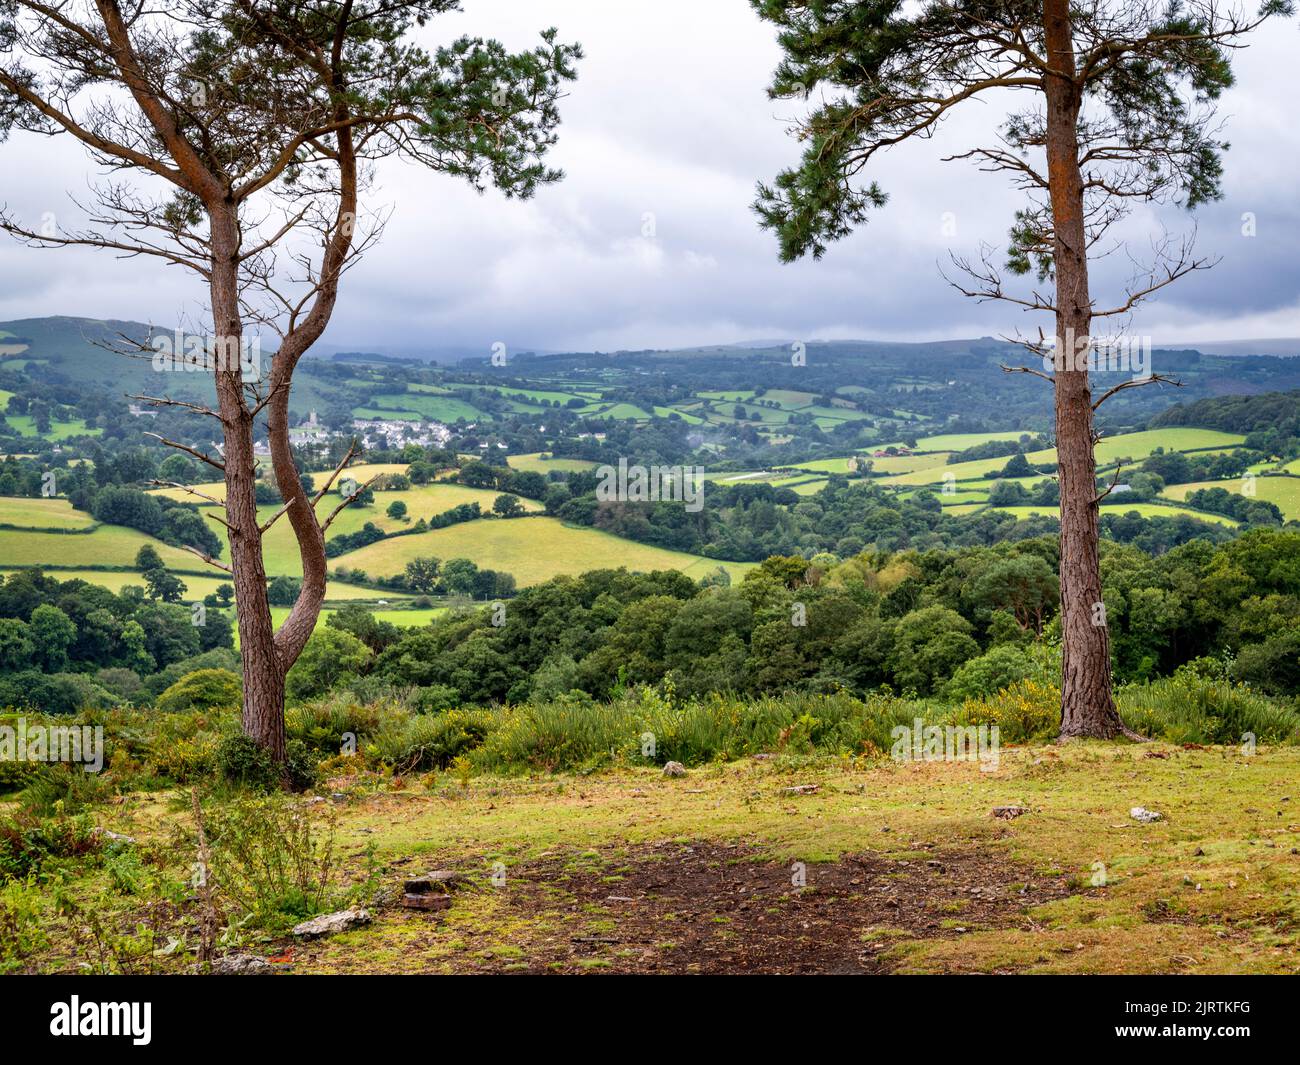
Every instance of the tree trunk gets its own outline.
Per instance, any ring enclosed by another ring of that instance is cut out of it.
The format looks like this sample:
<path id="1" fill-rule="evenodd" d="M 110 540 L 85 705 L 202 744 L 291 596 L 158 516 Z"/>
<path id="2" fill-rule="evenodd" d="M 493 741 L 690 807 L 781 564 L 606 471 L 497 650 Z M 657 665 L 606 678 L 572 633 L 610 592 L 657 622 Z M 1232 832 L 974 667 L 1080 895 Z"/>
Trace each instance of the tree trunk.
<path id="1" fill-rule="evenodd" d="M 284 697 L 286 671 L 275 645 L 257 511 L 253 415 L 244 399 L 241 369 L 237 359 L 234 366 L 218 361 L 215 372 L 219 410 L 223 428 L 226 499 L 225 516 L 228 524 L 231 570 L 236 597 L 243 679 L 242 732 L 268 751 L 276 762 L 283 762 L 285 751 Z M 238 299 L 237 262 L 240 246 L 239 224 L 233 203 L 209 208 L 212 249 L 211 300 L 219 359 L 239 350 L 243 330 Z"/>
<path id="2" fill-rule="evenodd" d="M 1060 495 L 1060 586 L 1063 649 L 1061 738 L 1086 737 L 1111 738 L 1125 731 L 1112 698 L 1109 641 L 1102 598 L 1099 559 L 1099 526 L 1091 399 L 1087 362 L 1091 317 L 1083 193 L 1077 129 L 1081 101 L 1077 81 L 1068 0 L 1044 0 L 1045 37 L 1051 74 L 1046 77 L 1047 119 L 1046 140 L 1049 192 L 1053 217 L 1056 319 L 1055 413 Z"/>

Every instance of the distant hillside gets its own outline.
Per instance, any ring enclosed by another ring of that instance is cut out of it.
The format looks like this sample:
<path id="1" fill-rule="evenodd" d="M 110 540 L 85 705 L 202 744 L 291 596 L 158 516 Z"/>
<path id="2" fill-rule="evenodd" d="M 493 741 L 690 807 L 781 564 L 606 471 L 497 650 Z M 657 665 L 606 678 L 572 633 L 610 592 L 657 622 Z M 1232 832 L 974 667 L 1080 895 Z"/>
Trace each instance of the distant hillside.
<path id="1" fill-rule="evenodd" d="M 154 375 L 148 362 L 127 358 L 108 349 L 123 346 L 123 336 L 136 343 L 146 340 L 151 331 L 149 326 L 139 322 L 91 319 L 59 316 L 0 322 L 0 367 L 24 371 L 38 377 L 37 367 L 45 366 L 59 373 L 70 375 L 83 382 L 96 381 L 109 385 L 119 385 L 128 380 Z"/>
<path id="2" fill-rule="evenodd" d="M 1252 395 L 1234 395 L 1213 397 L 1174 406 L 1153 418 L 1149 424 L 1153 429 L 1168 426 L 1192 426 L 1246 434 L 1274 428 L 1284 435 L 1300 435 L 1300 390 Z"/>
<path id="3" fill-rule="evenodd" d="M 11 382 L 6 388 L 37 396 L 41 386 L 70 386 L 81 391 L 102 388 L 107 394 L 124 399 L 129 395 L 158 395 L 208 404 L 215 403 L 215 386 L 210 374 L 197 372 L 159 374 L 148 359 L 124 354 L 132 343 L 144 343 L 151 335 L 170 334 L 171 329 L 134 321 L 57 316 L 0 322 L 0 370 L 22 374 L 29 384 Z M 329 393 L 305 375 L 294 383 L 291 406 L 297 414 L 326 406 L 331 400 Z M 264 368 L 275 347 L 263 342 Z"/>

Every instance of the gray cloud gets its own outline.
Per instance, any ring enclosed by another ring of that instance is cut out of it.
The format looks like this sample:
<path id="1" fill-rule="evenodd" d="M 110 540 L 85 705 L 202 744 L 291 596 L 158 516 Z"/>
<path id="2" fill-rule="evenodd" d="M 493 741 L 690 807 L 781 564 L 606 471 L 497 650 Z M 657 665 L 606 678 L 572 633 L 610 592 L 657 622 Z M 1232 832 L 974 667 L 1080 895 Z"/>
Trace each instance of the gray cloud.
<path id="1" fill-rule="evenodd" d="M 769 178 L 796 158 L 798 147 L 785 132 L 795 104 L 768 101 L 763 91 L 778 54 L 771 32 L 742 0 L 622 0 L 551 0 L 540 13 L 526 0 L 469 1 L 467 14 L 434 21 L 430 41 L 467 31 L 491 34 L 522 48 L 550 22 L 587 49 L 578 81 L 563 106 L 564 122 L 555 158 L 568 177 L 526 204 L 475 193 L 446 179 L 397 164 L 383 166 L 370 203 L 394 209 L 385 239 L 350 276 L 325 342 L 339 348 L 488 346 L 495 341 L 552 349 L 641 348 L 778 336 L 916 338 L 1003 333 L 1038 322 L 961 298 L 939 275 L 949 253 L 972 254 L 983 241 L 1001 248 L 1018 199 L 1001 178 L 940 157 L 985 139 L 1000 117 L 994 107 L 974 108 L 955 117 L 935 140 L 899 148 L 881 161 L 877 176 L 892 200 L 868 225 L 817 263 L 778 264 L 772 238 L 758 230 L 750 208 L 755 180 Z M 1192 218 L 1173 209 L 1138 212 L 1124 227 L 1135 255 L 1162 226 L 1177 234 L 1197 226 L 1199 252 L 1222 260 L 1211 273 L 1186 279 L 1149 306 L 1133 326 L 1164 342 L 1300 334 L 1300 211 L 1295 196 L 1300 134 L 1288 110 L 1300 84 L 1294 61 L 1296 26 L 1272 26 L 1238 57 L 1238 84 L 1223 101 L 1228 140 L 1226 197 Z M 0 319 L 58 313 L 168 321 L 202 307 L 202 291 L 174 270 L 87 253 L 32 251 L 0 242 Z M 91 174 L 76 145 L 18 136 L 0 150 L 6 166 L 2 198 L 26 217 L 70 209 L 62 191 L 81 192 Z M 1098 263 L 1093 291 L 1102 303 L 1119 295 L 1131 265 L 1118 254 Z M 1241 235 L 1246 211 L 1257 218 L 1257 236 Z M 945 212 L 956 220 L 956 235 L 943 234 Z"/>

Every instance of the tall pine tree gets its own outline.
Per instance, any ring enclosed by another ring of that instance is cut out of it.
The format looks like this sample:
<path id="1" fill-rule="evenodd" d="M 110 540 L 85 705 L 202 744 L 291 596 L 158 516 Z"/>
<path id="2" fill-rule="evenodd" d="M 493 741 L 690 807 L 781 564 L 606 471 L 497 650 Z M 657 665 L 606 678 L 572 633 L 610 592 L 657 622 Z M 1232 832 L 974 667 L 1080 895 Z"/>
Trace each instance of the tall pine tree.
<path id="1" fill-rule="evenodd" d="M 820 255 L 887 203 L 883 189 L 864 179 L 877 152 L 931 136 L 947 116 L 973 101 L 1026 101 L 1006 116 L 998 143 L 973 146 L 956 156 L 1008 175 L 1027 200 L 1014 219 L 1004 267 L 986 249 L 976 260 L 956 259 L 962 293 L 1052 315 L 1054 340 L 1024 341 L 1041 365 L 1003 367 L 1045 379 L 1054 389 L 1061 525 L 1060 578 L 1063 655 L 1061 737 L 1111 737 L 1127 732 L 1115 708 L 1099 564 L 1099 504 L 1109 490 L 1097 487 L 1093 414 L 1100 404 L 1122 389 L 1169 379 L 1155 373 L 1125 380 L 1094 397 L 1088 365 L 1094 320 L 1124 317 L 1150 294 L 1210 263 L 1194 255 L 1190 240 L 1165 240 L 1113 305 L 1098 307 L 1089 288 L 1089 257 L 1134 203 L 1173 201 L 1192 208 L 1220 196 L 1222 142 L 1216 138 L 1215 103 L 1232 81 L 1230 54 L 1266 18 L 1292 13 L 1290 0 L 1269 0 L 1252 16 L 1214 0 L 988 0 L 910 3 L 894 0 L 750 0 L 761 17 L 777 26 L 784 55 L 768 92 L 775 99 L 817 100 L 793 131 L 804 147 L 801 162 L 760 187 L 755 207 L 763 226 L 776 232 L 783 261 Z M 1035 274 L 1048 291 L 1017 291 L 1004 282 L 1003 270 L 1015 275 Z"/>

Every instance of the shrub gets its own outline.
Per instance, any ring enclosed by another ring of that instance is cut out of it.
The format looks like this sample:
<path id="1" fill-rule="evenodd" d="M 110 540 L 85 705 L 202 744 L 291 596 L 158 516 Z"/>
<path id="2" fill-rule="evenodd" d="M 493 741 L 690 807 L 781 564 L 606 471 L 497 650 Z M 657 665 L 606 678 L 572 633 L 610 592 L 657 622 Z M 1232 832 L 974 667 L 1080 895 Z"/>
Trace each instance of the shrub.
<path id="1" fill-rule="evenodd" d="M 217 891 L 230 900 L 258 925 L 275 931 L 322 911 L 330 897 L 336 871 L 334 860 L 334 826 L 331 820 L 323 835 L 295 800 L 279 793 L 261 796 L 243 796 L 206 815 L 206 830 L 211 848 L 213 881 Z"/>
<path id="2" fill-rule="evenodd" d="M 103 840 L 95 831 L 91 820 L 85 816 L 72 817 L 38 818 L 21 813 L 15 817 L 0 823 L 0 880 L 22 879 L 39 872 L 48 861 L 59 859 L 78 859 L 100 852 Z"/>
<path id="3" fill-rule="evenodd" d="M 302 740 L 289 740 L 286 745 L 286 759 L 282 774 L 268 752 L 249 737 L 238 734 L 223 739 L 216 749 L 216 764 L 219 775 L 227 783 L 255 790 L 272 790 L 284 783 L 294 790 L 303 790 L 314 783 L 317 775 L 317 762 Z"/>
<path id="4" fill-rule="evenodd" d="M 0 973 L 12 972 L 19 968 L 23 960 L 48 942 L 40 918 L 40 897 L 38 885 L 30 881 L 9 883 L 0 888 Z"/>
<path id="5" fill-rule="evenodd" d="M 224 669 L 201 669 L 183 676 L 165 690 L 157 699 L 156 706 L 159 711 L 166 713 L 233 707 L 242 705 L 242 687 L 240 679 L 236 674 Z"/>
<path id="6" fill-rule="evenodd" d="M 385 722 L 366 749 L 367 755 L 392 767 L 399 772 L 446 768 L 454 759 L 479 747 L 489 735 L 499 715 L 489 711 L 471 710 L 393 718 Z"/>
<path id="7" fill-rule="evenodd" d="M 956 715 L 956 723 L 963 725 L 997 725 L 1002 742 L 1018 743 L 1045 742 L 1058 734 L 1060 723 L 1060 692 L 1058 688 L 1030 679 L 1017 682 L 988 697 L 966 700 Z"/>
<path id="8" fill-rule="evenodd" d="M 87 773 L 83 767 L 57 763 L 42 764 L 19 794 L 18 800 L 21 809 L 35 815 L 74 814 L 97 802 L 103 801 L 112 794 L 112 786 L 101 773 Z"/>
<path id="9" fill-rule="evenodd" d="M 1035 672 L 1035 663 L 1026 651 L 1014 646 L 1004 644 L 992 648 L 986 653 L 963 664 L 955 673 L 945 688 L 945 694 L 950 700 L 961 700 L 990 695 L 1029 677 Z"/>
<path id="10" fill-rule="evenodd" d="M 1252 733 L 1260 743 L 1293 742 L 1300 739 L 1300 715 L 1293 709 L 1242 684 L 1203 676 L 1190 669 L 1178 671 L 1175 676 L 1144 684 L 1127 686 L 1118 693 L 1118 707 L 1125 724 L 1142 734 L 1176 743 L 1240 744 L 1246 733 Z"/>

